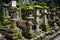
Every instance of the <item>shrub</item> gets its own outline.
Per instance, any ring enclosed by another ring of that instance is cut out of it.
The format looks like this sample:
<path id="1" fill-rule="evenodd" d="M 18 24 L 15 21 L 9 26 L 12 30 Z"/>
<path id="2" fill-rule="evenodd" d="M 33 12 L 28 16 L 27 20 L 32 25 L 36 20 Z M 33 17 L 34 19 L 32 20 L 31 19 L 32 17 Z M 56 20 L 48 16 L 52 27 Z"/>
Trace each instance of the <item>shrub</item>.
<path id="1" fill-rule="evenodd" d="M 36 35 L 35 34 L 33 30 L 29 30 L 28 33 L 32 38 Z"/>
<path id="2" fill-rule="evenodd" d="M 45 26 L 47 31 L 51 29 L 48 23 L 45 23 Z"/>
<path id="3" fill-rule="evenodd" d="M 20 29 L 16 27 L 8 29 L 13 32 L 15 38 L 16 37 L 17 39 L 21 39 L 22 38 L 22 34 Z"/>

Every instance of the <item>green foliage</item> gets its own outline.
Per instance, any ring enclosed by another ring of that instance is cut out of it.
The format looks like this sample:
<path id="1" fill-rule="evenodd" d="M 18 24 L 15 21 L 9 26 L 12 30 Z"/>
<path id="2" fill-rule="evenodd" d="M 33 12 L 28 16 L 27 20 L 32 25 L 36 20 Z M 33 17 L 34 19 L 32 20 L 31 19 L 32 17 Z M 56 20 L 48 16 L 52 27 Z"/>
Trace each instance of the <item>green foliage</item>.
<path id="1" fill-rule="evenodd" d="M 17 32 L 17 28 L 12 27 L 14 28 L 9 27 L 9 29 L 11 32 L 16 33 Z M 12 31 L 12 30 L 13 30 L 14 31 Z"/>
<path id="2" fill-rule="evenodd" d="M 4 23 L 3 21 L 4 25 L 12 24 L 11 23 L 11 21 L 7 20 L 9 19 L 4 19 Z"/>
<path id="3" fill-rule="evenodd" d="M 21 32 L 18 32 L 14 33 L 14 36 L 19 39 L 23 38 L 22 37 L 22 33 Z"/>
<path id="4" fill-rule="evenodd" d="M 28 33 L 28 35 L 29 33 L 32 38 L 36 35 L 35 34 L 33 30 L 29 30 Z"/>
<path id="5" fill-rule="evenodd" d="M 14 31 L 16 31 L 14 34 L 14 35 L 16 38 L 21 39 L 22 38 L 22 33 L 21 33 L 21 30 L 18 29 L 17 27 Z M 17 31 L 16 30 L 17 30 Z"/>
<path id="6" fill-rule="evenodd" d="M 41 7 L 44 9 L 48 9 L 50 7 L 44 6 Z"/>
<path id="7" fill-rule="evenodd" d="M 8 8 L 9 12 L 12 12 L 18 10 L 17 7 L 10 7 Z"/>
<path id="8" fill-rule="evenodd" d="M 12 33 L 13 31 L 14 37 L 15 37 L 19 39 L 23 38 L 22 37 L 22 34 L 20 29 L 16 27 L 11 28 L 11 26 L 9 29 Z"/>
<path id="9" fill-rule="evenodd" d="M 8 28 L 11 27 L 11 23 L 10 18 L 6 17 L 3 17 L 3 20 L 2 25 L 4 28 Z"/>
<path id="10" fill-rule="evenodd" d="M 21 5 L 20 0 L 17 0 L 17 7 L 20 7 Z"/>
<path id="11" fill-rule="evenodd" d="M 46 30 L 49 31 L 51 29 L 48 23 L 45 23 Z"/>

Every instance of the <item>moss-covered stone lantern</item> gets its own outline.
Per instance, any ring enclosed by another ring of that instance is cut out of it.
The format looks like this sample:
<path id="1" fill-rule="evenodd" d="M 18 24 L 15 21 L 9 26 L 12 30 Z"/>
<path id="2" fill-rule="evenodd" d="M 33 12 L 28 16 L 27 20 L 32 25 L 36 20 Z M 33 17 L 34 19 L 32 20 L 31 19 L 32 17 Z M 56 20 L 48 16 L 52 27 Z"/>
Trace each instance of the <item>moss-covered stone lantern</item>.
<path id="1" fill-rule="evenodd" d="M 43 23 L 47 23 L 47 18 L 48 10 L 47 12 L 48 7 L 46 6 L 41 6 L 43 7 L 42 10 L 42 14 L 44 15 L 43 19 Z"/>
<path id="2" fill-rule="evenodd" d="M 41 13 L 40 15 L 40 9 L 43 8 L 39 5 L 35 5 L 33 6 L 35 10 L 34 18 L 35 16 L 35 20 L 36 24 L 35 22 L 36 28 L 36 32 L 39 32 L 40 31 L 39 26 L 40 28 L 40 22 L 39 24 L 40 18 Z"/>
<path id="3" fill-rule="evenodd" d="M 32 27 L 33 23 L 32 22 L 34 18 L 33 15 L 32 11 L 33 13 L 33 7 L 31 6 L 25 6 L 24 8 L 27 12 L 28 10 L 28 15 L 27 19 L 29 20 L 28 23 L 30 27 L 30 30 L 32 30 Z"/>
<path id="4" fill-rule="evenodd" d="M 57 19 L 56 18 L 56 8 L 54 7 L 52 8 L 51 9 L 51 13 L 53 16 L 53 20 Z"/>
<path id="5" fill-rule="evenodd" d="M 11 0 L 11 4 L 12 3 L 10 8 L 8 9 L 11 15 L 11 20 L 13 28 L 14 27 L 16 27 L 16 13 L 17 9 L 16 4 L 16 0 Z"/>
<path id="6" fill-rule="evenodd" d="M 42 8 L 43 20 L 43 24 L 45 25 L 46 31 L 50 30 L 50 26 L 49 26 L 47 17 L 48 11 L 47 9 L 49 8 L 45 5 L 41 6 L 44 8 Z"/>

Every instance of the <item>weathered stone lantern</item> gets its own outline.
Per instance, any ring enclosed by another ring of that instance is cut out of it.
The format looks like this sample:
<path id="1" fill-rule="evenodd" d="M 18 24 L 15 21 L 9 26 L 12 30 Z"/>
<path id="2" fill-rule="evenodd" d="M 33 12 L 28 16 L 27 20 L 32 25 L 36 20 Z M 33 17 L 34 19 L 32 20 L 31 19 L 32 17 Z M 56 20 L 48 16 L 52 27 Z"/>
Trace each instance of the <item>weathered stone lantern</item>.
<path id="1" fill-rule="evenodd" d="M 57 30 L 59 27 L 58 27 L 56 19 L 57 19 L 56 8 L 51 8 L 51 14 L 52 16 L 53 14 L 52 19 L 53 17 L 52 22 L 54 26 L 51 27 L 55 27 L 53 28 Z"/>
<path id="2" fill-rule="evenodd" d="M 40 19 L 40 14 L 41 16 L 40 11 L 40 10 L 42 7 L 38 5 L 33 6 L 35 9 L 35 15 L 34 13 L 35 17 L 35 20 L 36 24 L 35 22 L 36 28 L 36 32 L 39 32 L 40 31 L 39 26 L 40 28 L 40 21 L 39 23 Z"/>
<path id="3" fill-rule="evenodd" d="M 44 16 L 43 19 L 43 23 L 47 23 L 47 16 L 48 12 L 47 11 L 48 7 L 46 6 L 42 6 L 43 8 L 42 7 L 42 12 Z"/>
<path id="4" fill-rule="evenodd" d="M 57 19 L 56 18 L 56 8 L 51 8 L 51 12 L 53 16 L 53 20 Z"/>
<path id="5" fill-rule="evenodd" d="M 49 10 L 48 15 L 48 19 L 52 19 L 50 17 L 51 13 Z"/>
<path id="6" fill-rule="evenodd" d="M 16 4 L 16 0 L 12 0 L 11 3 L 12 1 L 12 7 L 9 8 L 9 11 L 11 15 L 11 20 L 13 28 L 14 27 L 16 27 L 16 10 L 17 12 Z"/>
<path id="7" fill-rule="evenodd" d="M 43 24 L 44 24 L 46 29 L 44 30 L 49 31 L 50 30 L 50 26 L 49 26 L 47 17 L 48 11 L 47 9 L 49 8 L 46 6 L 41 6 L 44 8 L 42 8 L 43 20 Z"/>
<path id="8" fill-rule="evenodd" d="M 26 9 L 29 13 L 28 12 L 28 17 L 27 17 L 29 21 L 28 20 L 29 27 L 30 25 L 30 30 L 32 30 L 32 27 L 33 23 L 32 22 L 34 18 L 33 15 L 32 11 L 33 13 L 33 7 L 31 6 L 26 6 L 25 11 Z"/>

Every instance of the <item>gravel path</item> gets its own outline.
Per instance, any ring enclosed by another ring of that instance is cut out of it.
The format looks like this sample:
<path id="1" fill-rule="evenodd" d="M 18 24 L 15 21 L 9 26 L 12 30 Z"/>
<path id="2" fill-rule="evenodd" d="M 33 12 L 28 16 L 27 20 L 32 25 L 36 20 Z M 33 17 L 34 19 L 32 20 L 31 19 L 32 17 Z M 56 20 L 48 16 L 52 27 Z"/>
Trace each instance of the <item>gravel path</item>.
<path id="1" fill-rule="evenodd" d="M 59 35 L 55 37 L 54 40 L 60 40 L 60 35 Z"/>

